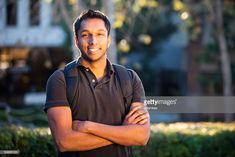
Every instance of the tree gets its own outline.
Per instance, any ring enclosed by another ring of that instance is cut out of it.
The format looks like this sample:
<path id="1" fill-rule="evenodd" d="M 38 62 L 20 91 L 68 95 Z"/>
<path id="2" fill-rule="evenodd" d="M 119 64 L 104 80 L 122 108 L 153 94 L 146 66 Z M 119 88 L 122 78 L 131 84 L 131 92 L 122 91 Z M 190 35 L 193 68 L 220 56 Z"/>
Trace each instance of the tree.
<path id="1" fill-rule="evenodd" d="M 111 39 L 111 44 L 108 50 L 108 57 L 111 62 L 116 63 L 117 61 L 117 56 L 116 39 L 116 33 L 114 29 L 112 27 L 110 31 Z M 114 11 L 113 2 L 110 0 L 106 1 L 108 0 L 102 0 L 102 4 L 104 12 L 109 18 L 109 19 L 111 23 L 112 25 L 114 21 Z"/>
<path id="2" fill-rule="evenodd" d="M 221 3 L 221 0 L 216 0 L 215 3 L 215 22 L 217 30 L 217 34 L 218 42 L 220 50 L 222 71 L 223 77 L 223 95 L 226 96 L 231 96 L 232 94 L 232 88 L 231 67 L 231 63 L 227 47 L 227 44 L 224 32 L 223 19 L 223 14 L 222 10 L 223 6 L 223 3 Z"/>
<path id="3" fill-rule="evenodd" d="M 220 51 L 221 61 L 221 65 L 223 80 L 223 95 L 226 96 L 231 96 L 232 94 L 232 76 L 231 67 L 231 63 L 227 47 L 227 44 L 224 32 L 223 19 L 223 3 L 221 3 L 221 0 L 216 0 L 215 3 L 215 22 L 217 30 L 217 35 Z M 225 117 L 225 121 L 227 121 L 227 122 L 232 120 L 232 115 L 230 114 L 226 114 Z M 225 105 L 227 105 L 226 102 Z"/>
<path id="4" fill-rule="evenodd" d="M 224 3 L 230 3 L 230 6 L 234 6 L 234 2 L 230 1 L 226 1 L 216 0 L 217 1 L 209 0 L 197 1 L 193 0 L 189 0 L 182 4 L 186 6 L 179 10 L 182 14 L 186 11 L 190 13 L 188 22 L 187 26 L 189 34 L 193 34 L 189 46 L 194 42 L 197 41 L 199 42 L 198 47 L 194 48 L 189 51 L 189 58 L 194 64 L 190 61 L 189 67 L 197 67 L 196 69 L 192 70 L 192 73 L 187 74 L 191 77 L 194 76 L 193 80 L 192 82 L 189 78 L 189 82 L 191 81 L 191 86 L 188 87 L 193 87 L 198 81 L 198 75 L 204 78 L 210 85 L 206 85 L 207 87 L 212 89 L 210 93 L 202 93 L 202 94 L 230 96 L 232 95 L 232 74 L 231 63 L 229 55 L 229 49 L 227 45 L 227 38 L 229 43 L 233 43 L 232 41 L 235 35 L 231 30 L 226 34 L 230 33 L 230 38 L 228 38 L 228 34 L 226 37 L 225 27 L 225 23 L 231 26 L 234 20 L 228 21 L 224 21 L 225 13 L 230 14 L 234 19 L 234 14 L 232 15 L 232 11 L 233 7 L 230 8 L 229 5 L 225 6 Z M 218 69 L 214 70 L 206 71 L 214 75 L 220 74 L 222 77 L 211 78 L 200 72 L 198 68 L 203 64 L 208 64 L 209 62 L 217 65 L 218 67 L 221 66 L 221 73 Z M 232 121 L 232 116 L 227 114 L 225 117 L 225 121 Z M 193 88 L 193 90 L 189 93 L 193 93 L 192 91 L 197 91 L 199 88 Z M 209 42 L 205 40 L 205 35 L 210 40 Z M 195 32 L 199 35 L 194 36 Z M 210 29 L 206 28 L 211 25 Z M 195 53 L 195 48 L 198 50 Z M 202 60 L 199 63 L 198 60 Z M 212 27 L 215 25 L 217 27 Z M 174 1 L 180 1 L 176 0 Z M 226 109 L 226 103 L 225 106 Z"/>

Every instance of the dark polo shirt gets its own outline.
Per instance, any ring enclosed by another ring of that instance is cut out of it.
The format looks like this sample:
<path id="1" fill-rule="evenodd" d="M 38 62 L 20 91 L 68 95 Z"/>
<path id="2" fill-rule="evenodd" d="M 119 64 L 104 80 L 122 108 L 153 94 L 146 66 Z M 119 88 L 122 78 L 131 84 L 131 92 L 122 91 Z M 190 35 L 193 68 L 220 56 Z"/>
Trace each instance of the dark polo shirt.
<path id="1" fill-rule="evenodd" d="M 106 74 L 102 79 L 98 81 L 95 76 L 90 69 L 85 67 L 78 62 L 77 66 L 79 78 L 78 91 L 75 95 L 75 99 L 74 104 L 69 104 L 66 95 L 66 84 L 63 71 L 62 70 L 58 70 L 53 73 L 48 80 L 47 85 L 47 94 L 45 106 L 45 112 L 49 107 L 64 106 L 70 106 L 72 113 L 72 120 L 91 121 L 111 125 L 121 125 L 124 119 L 126 114 L 129 110 L 129 107 L 124 105 L 123 97 L 120 85 L 118 81 L 117 73 L 115 72 L 113 67 L 109 61 L 107 61 Z M 87 151 L 67 152 L 63 153 L 59 152 L 59 156 L 80 157 L 128 157 L 130 153 L 128 147 L 117 144 L 111 144 L 113 145 L 106 146 L 99 148 Z M 133 97 L 132 102 L 143 102 L 142 99 L 144 96 L 144 89 L 141 81 L 137 74 L 132 70 L 128 69 L 128 73 L 132 79 L 133 91 Z M 73 140 L 79 140 L 78 138 Z"/>

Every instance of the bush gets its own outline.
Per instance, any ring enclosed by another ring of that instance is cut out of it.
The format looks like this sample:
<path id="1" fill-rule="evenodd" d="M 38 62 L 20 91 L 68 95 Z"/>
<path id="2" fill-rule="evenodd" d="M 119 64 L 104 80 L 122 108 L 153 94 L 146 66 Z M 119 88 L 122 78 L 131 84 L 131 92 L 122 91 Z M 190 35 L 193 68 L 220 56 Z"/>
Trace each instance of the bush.
<path id="1" fill-rule="evenodd" d="M 133 156 L 136 157 L 211 157 L 235 157 L 235 128 L 234 124 L 212 123 L 176 123 L 174 124 L 170 124 L 168 125 L 164 124 L 152 125 L 152 129 L 151 137 L 146 147 L 134 147 Z"/>
<path id="2" fill-rule="evenodd" d="M 209 157 L 207 156 L 216 157 L 235 157 L 235 128 L 234 124 L 212 123 L 177 123 L 173 124 L 159 124 L 151 126 L 151 138 L 146 147 L 133 147 L 133 156 L 136 157 Z M 12 126 L 8 126 L 0 128 L 0 150 L 19 150 L 20 154 L 17 156 L 30 157 L 39 157 L 56 156 L 56 149 L 53 142 L 50 132 L 48 128 L 38 128 L 34 129 Z M 10 155 L 4 155 L 7 157 Z"/>
<path id="3" fill-rule="evenodd" d="M 56 156 L 56 151 L 50 132 L 48 128 L 40 128 L 34 129 L 18 127 L 14 126 L 12 126 L 8 127 L 0 128 L 0 150 L 19 150 L 20 152 L 19 156 L 26 157 L 47 157 Z"/>
<path id="4" fill-rule="evenodd" d="M 147 146 L 143 148 L 144 147 L 134 147 L 134 157 L 210 157 L 208 156 L 217 157 L 235 157 L 235 132 L 229 131 L 225 131 L 220 133 L 219 133 L 212 136 L 200 135 L 187 135 L 179 133 L 175 133 L 165 134 L 161 132 L 157 133 L 159 134 L 154 133 L 151 137 L 151 138 Z"/>

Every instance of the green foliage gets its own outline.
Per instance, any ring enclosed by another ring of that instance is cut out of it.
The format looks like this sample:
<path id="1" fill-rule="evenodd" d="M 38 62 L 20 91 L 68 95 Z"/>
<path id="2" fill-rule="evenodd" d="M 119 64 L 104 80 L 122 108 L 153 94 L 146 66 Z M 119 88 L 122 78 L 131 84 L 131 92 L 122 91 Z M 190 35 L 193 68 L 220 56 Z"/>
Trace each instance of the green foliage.
<path id="1" fill-rule="evenodd" d="M 206 157 L 210 156 L 217 157 L 235 157 L 235 127 L 231 125 L 224 124 L 202 123 L 190 124 L 188 125 L 184 123 L 174 124 L 166 125 L 160 124 L 160 127 L 153 127 L 150 140 L 147 145 L 148 146 L 142 147 L 135 147 L 133 152 L 135 157 L 156 157 L 154 156 L 163 157 Z"/>
<path id="2" fill-rule="evenodd" d="M 159 124 L 151 126 L 151 137 L 146 147 L 139 146 L 133 147 L 133 156 L 136 157 L 202 157 L 206 157 L 210 156 L 217 157 L 235 157 L 235 128 L 234 124 L 212 123 L 177 123 L 173 124 Z M 35 129 L 25 128 L 13 126 L 8 126 L 0 128 L 0 150 L 20 150 L 20 156 L 29 157 L 37 157 L 41 156 L 45 157 L 50 156 L 56 156 L 56 149 L 53 142 L 50 132 L 48 128 L 39 128 Z"/>
<path id="3" fill-rule="evenodd" d="M 152 156 L 171 157 L 198 157 L 205 156 L 222 157 L 230 156 L 233 152 L 234 154 L 235 147 L 234 143 L 235 141 L 234 139 L 235 133 L 230 131 L 226 131 L 215 135 L 214 136 L 202 135 L 187 135 L 179 133 L 175 133 L 165 134 L 162 132 L 160 132 L 151 137 L 149 143 L 146 147 L 150 149 L 146 149 L 141 147 L 135 147 L 134 156 L 148 157 Z"/>
<path id="4" fill-rule="evenodd" d="M 140 3 L 142 1 L 132 1 L 134 2 L 126 1 L 118 1 L 114 3 L 115 5 L 114 26 L 116 30 L 116 35 L 117 43 L 124 39 L 127 41 L 131 48 L 129 53 L 135 53 L 135 51 L 149 52 L 145 54 L 148 55 L 148 53 L 152 53 L 156 54 L 159 49 L 155 49 L 154 45 L 157 44 L 165 40 L 177 30 L 176 25 L 172 21 L 173 13 L 170 7 L 171 3 L 170 1 L 166 2 L 154 2 L 157 3 L 153 6 L 149 5 L 151 0 L 145 0 Z M 145 43 L 139 38 L 144 35 L 148 35 L 152 40 L 149 42 Z M 121 23 L 119 27 L 115 27 L 115 22 Z M 128 6 L 128 9 L 123 9 Z M 123 52 L 120 50 L 119 48 L 119 52 Z M 122 53 L 119 54 L 122 55 Z"/>
<path id="5" fill-rule="evenodd" d="M 44 156 L 42 157 L 56 156 L 56 150 L 51 136 L 49 130 L 44 128 L 45 129 L 39 128 L 41 129 L 32 129 L 13 126 L 7 127 L 0 128 L 0 150 L 19 150 L 20 152 L 20 156 L 29 157 L 35 157 Z"/>
<path id="6" fill-rule="evenodd" d="M 154 95 L 158 94 L 157 83 L 159 77 L 157 76 L 156 67 L 153 66 L 154 61 L 161 51 L 161 46 L 162 42 L 166 41 L 171 35 L 177 31 L 177 26 L 174 22 L 175 14 L 172 10 L 171 5 L 172 1 L 159 1 L 145 0 L 127 1 L 119 0 L 114 3 L 115 8 L 114 21 L 114 26 L 116 33 L 116 38 L 118 51 L 118 55 L 120 63 L 136 71 L 140 77 L 142 81 L 146 91 L 146 95 Z M 140 56 L 140 60 L 136 59 L 132 56 Z M 123 59 L 125 62 L 123 63 Z"/>
<path id="7" fill-rule="evenodd" d="M 185 31 L 188 32 L 188 36 L 191 41 L 200 41 L 202 45 L 201 46 L 200 51 L 198 55 L 197 61 L 199 66 L 208 65 L 216 65 L 216 67 L 221 67 L 221 55 L 219 47 L 218 33 L 218 29 L 215 24 L 218 19 L 216 17 L 217 11 L 216 6 L 216 2 L 208 0 L 201 0 L 197 1 L 187 1 L 189 2 L 184 1 L 186 8 L 178 11 L 182 15 L 183 12 L 189 12 L 189 17 L 183 21 L 186 27 Z M 226 46 L 228 53 L 231 59 L 232 58 L 234 51 L 235 31 L 234 27 L 235 21 L 234 1 L 221 1 L 221 5 L 223 21 L 223 29 L 226 42 Z M 203 95 L 209 92 L 210 95 L 219 95 L 223 94 L 223 77 L 224 73 L 220 72 L 223 69 L 217 68 L 215 68 L 205 70 L 204 69 L 200 69 L 199 81 L 201 85 Z M 231 60 L 231 67 L 235 66 L 232 60 Z M 232 78 L 234 78 L 234 71 L 232 71 Z"/>
<path id="8" fill-rule="evenodd" d="M 1 110 L 0 111 L 0 123 L 2 121 L 6 121 L 7 119 L 7 117 L 5 111 Z"/>
<path id="9" fill-rule="evenodd" d="M 46 115 L 42 109 L 44 107 L 40 106 L 23 106 L 25 107 L 15 108 L 11 108 L 11 110 L 9 113 L 8 118 L 10 118 L 12 124 L 16 124 L 36 126 L 47 126 L 48 124 L 47 118 Z M 5 111 L 4 110 L 0 110 L 0 123 L 6 124 L 7 120 L 7 115 Z M 10 123 L 9 121 L 8 123 Z"/>
<path id="10" fill-rule="evenodd" d="M 235 21 L 235 12 L 234 8 L 235 4 L 234 1 L 226 1 L 228 2 L 224 3 L 223 15 L 224 19 L 224 29 L 227 42 L 228 49 L 230 50 L 234 50 L 235 46 L 235 31 L 234 27 Z"/>

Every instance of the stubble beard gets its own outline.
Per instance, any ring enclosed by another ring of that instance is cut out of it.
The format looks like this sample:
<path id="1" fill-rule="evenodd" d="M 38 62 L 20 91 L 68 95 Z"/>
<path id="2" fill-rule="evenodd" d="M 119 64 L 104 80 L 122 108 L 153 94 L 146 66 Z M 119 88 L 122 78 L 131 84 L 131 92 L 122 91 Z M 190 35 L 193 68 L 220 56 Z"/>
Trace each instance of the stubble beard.
<path id="1" fill-rule="evenodd" d="M 84 60 L 90 63 L 94 63 L 102 60 L 106 55 L 106 53 L 103 54 L 99 57 L 95 59 L 93 59 L 90 57 L 88 57 L 90 56 L 85 53 L 81 51 L 81 55 Z"/>

